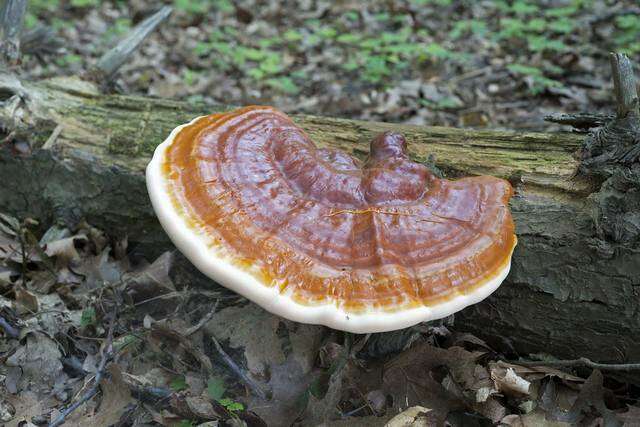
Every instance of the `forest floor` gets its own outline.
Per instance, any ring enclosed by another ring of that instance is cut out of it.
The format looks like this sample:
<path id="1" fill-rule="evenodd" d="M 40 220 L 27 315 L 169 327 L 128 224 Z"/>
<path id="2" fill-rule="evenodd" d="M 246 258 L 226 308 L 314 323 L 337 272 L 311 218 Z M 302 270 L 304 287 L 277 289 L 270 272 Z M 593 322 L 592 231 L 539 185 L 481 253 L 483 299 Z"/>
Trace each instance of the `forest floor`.
<path id="1" fill-rule="evenodd" d="M 67 426 L 266 426 L 449 426 L 458 427 L 499 425 L 504 427 L 639 426 L 638 387 L 624 382 L 624 372 L 591 369 L 578 360 L 560 369 L 552 367 L 557 361 L 544 353 L 528 356 L 540 362 L 509 360 L 476 336 L 455 331 L 455 317 L 390 333 L 356 335 L 288 321 L 268 313 L 240 297 L 205 280 L 205 287 L 184 278 L 185 259 L 169 251 L 150 263 L 129 250 L 126 238 L 114 238 L 83 222 L 74 231 L 56 224 L 40 235 L 35 220 L 21 221 L 0 213 L 0 426 L 48 425 L 62 418 Z"/>
<path id="2" fill-rule="evenodd" d="M 523 360 L 509 360 L 477 337 L 456 331 L 454 318 L 389 334 L 354 335 L 287 321 L 269 314 L 219 286 L 200 287 L 184 280 L 185 260 L 176 252 L 147 261 L 129 249 L 126 236 L 113 236 L 84 222 L 72 228 L 57 224 L 44 226 L 39 218 L 16 219 L 0 213 L 0 425 L 45 425 L 62 418 L 66 425 L 173 425 L 178 426 L 385 425 L 518 426 L 640 426 L 639 387 L 624 381 L 624 372 L 592 369 L 578 361 L 556 370 L 552 356 L 540 353 L 527 359 L 544 361 L 533 366 Z M 354 1 L 283 1 L 174 0 L 174 14 L 155 31 L 119 73 L 110 91 L 233 105 L 272 104 L 285 111 L 418 124 L 539 130 L 553 130 L 559 126 L 542 121 L 545 114 L 560 112 L 610 112 L 612 103 L 608 51 L 623 51 L 636 58 L 640 53 L 640 9 L 636 3 L 581 0 L 533 2 L 431 0 L 358 2 Z M 152 1 L 32 0 L 25 24 L 29 31 L 47 26 L 51 31 L 44 44 L 28 45 L 18 72 L 33 79 L 85 73 L 103 53 L 159 5 Z"/>
<path id="3" fill-rule="evenodd" d="M 285 111 L 418 124 L 543 130 L 551 127 L 542 120 L 547 113 L 608 110 L 612 104 L 608 52 L 616 50 L 637 58 L 640 53 L 640 7 L 634 0 L 613 2 L 589 0 L 503 1 L 420 0 L 363 2 L 310 0 L 286 1 L 174 0 L 174 13 L 148 40 L 121 72 L 115 90 L 163 97 L 202 100 L 228 105 L 271 104 Z M 45 45 L 34 46 L 34 50 L 49 51 L 58 42 L 55 52 L 27 56 L 23 68 L 35 77 L 73 74 L 85 70 L 135 24 L 151 13 L 157 2 L 144 1 L 52 0 L 32 0 L 26 26 L 50 25 L 54 32 Z"/>

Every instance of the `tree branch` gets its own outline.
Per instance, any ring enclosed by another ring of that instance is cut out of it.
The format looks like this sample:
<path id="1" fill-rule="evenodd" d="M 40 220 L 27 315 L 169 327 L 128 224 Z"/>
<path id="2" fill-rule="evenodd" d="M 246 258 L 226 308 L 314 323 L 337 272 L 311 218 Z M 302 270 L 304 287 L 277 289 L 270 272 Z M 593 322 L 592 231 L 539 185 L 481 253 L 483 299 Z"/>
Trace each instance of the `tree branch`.
<path id="1" fill-rule="evenodd" d="M 211 335 L 211 339 L 221 357 L 225 363 L 247 386 L 252 390 L 255 395 L 264 400 L 268 400 L 271 396 L 271 392 L 265 392 L 259 384 L 258 384 L 243 371 L 224 350 L 215 337 Z"/>
<path id="2" fill-rule="evenodd" d="M 571 114 L 561 113 L 554 113 L 544 117 L 544 120 L 549 122 L 572 126 L 577 129 L 588 129 L 603 126 L 614 118 L 614 116 L 610 114 L 588 113 L 575 113 Z"/>
<path id="3" fill-rule="evenodd" d="M 12 326 L 1 316 L 0 317 L 0 328 L 4 330 L 7 335 L 12 338 L 18 338 L 20 333 L 20 331 Z"/>
<path id="4" fill-rule="evenodd" d="M 640 363 L 611 364 L 594 362 L 587 358 L 583 357 L 578 359 L 547 361 L 508 361 L 508 363 L 530 367 L 541 366 L 564 367 L 588 367 L 594 369 L 613 371 L 627 371 L 640 370 Z"/>
<path id="5" fill-rule="evenodd" d="M 10 64 L 18 62 L 20 55 L 20 35 L 22 28 L 27 4 L 27 0 L 6 0 L 2 8 L 1 13 L 0 29 L 1 35 L 0 40 L 0 53 L 4 61 Z"/>
<path id="6" fill-rule="evenodd" d="M 168 6 L 164 6 L 157 12 L 140 23 L 123 39 L 113 48 L 107 52 L 100 58 L 95 66 L 89 73 L 97 80 L 105 80 L 110 81 L 121 67 L 131 56 L 138 48 L 150 33 L 154 31 L 158 25 L 162 23 L 172 13 L 172 8 Z"/>
<path id="7" fill-rule="evenodd" d="M 630 112 L 638 116 L 638 96 L 635 77 L 632 63 L 626 55 L 618 53 L 610 53 L 610 57 L 614 86 L 614 90 L 617 106 L 617 117 L 620 119 L 625 118 Z"/>

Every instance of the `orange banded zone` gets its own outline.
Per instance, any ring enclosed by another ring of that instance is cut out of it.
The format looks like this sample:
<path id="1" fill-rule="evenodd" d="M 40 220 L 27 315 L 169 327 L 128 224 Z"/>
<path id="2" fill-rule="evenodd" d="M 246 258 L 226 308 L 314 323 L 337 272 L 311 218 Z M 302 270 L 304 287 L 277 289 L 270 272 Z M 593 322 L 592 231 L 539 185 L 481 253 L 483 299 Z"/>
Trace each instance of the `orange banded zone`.
<path id="1" fill-rule="evenodd" d="M 232 112 L 202 117 L 178 132 L 164 154 L 162 170 L 166 192 L 192 232 L 206 238 L 213 254 L 251 274 L 265 287 L 279 287 L 281 293 L 302 305 L 334 304 L 349 314 L 376 311 L 392 312 L 422 306 L 433 306 L 472 292 L 500 274 L 508 266 L 516 240 L 508 203 L 513 191 L 506 181 L 491 177 L 471 177 L 452 181 L 436 178 L 422 165 L 411 161 L 406 155 L 406 141 L 396 134 L 386 134 L 374 139 L 369 159 L 364 163 L 342 152 L 317 149 L 305 134 L 285 115 L 269 107 L 247 107 Z"/>

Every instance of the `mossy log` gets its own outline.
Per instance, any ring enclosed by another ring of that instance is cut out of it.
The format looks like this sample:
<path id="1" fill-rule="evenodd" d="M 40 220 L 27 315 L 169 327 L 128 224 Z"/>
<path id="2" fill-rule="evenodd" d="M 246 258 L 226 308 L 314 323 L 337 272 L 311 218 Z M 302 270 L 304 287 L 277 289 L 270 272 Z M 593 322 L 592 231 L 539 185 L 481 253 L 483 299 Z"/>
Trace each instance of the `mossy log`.
<path id="1" fill-rule="evenodd" d="M 602 233 L 602 221 L 608 221 L 598 207 L 601 181 L 575 173 L 581 165 L 574 155 L 582 146 L 583 137 L 567 133 L 550 134 L 426 127 L 349 120 L 294 114 L 294 120 L 321 146 L 337 148 L 365 157 L 370 137 L 389 128 L 406 134 L 413 159 L 434 165 L 447 177 L 488 174 L 509 179 L 517 190 L 511 204 L 519 240 L 509 278 L 492 297 L 456 315 L 455 326 L 481 336 L 499 349 L 514 354 L 549 353 L 559 357 L 587 357 L 600 362 L 640 361 L 640 314 L 637 301 L 640 288 L 640 246 L 636 240 L 612 240 Z M 223 110 L 224 107 L 139 97 L 101 94 L 94 85 L 75 78 L 30 82 L 0 73 L 0 121 L 6 133 L 0 154 L 0 210 L 49 222 L 62 219 L 70 224 L 82 219 L 115 235 L 127 234 L 131 245 L 151 257 L 172 246 L 156 219 L 147 196 L 143 172 L 153 150 L 174 127 L 196 116 Z"/>

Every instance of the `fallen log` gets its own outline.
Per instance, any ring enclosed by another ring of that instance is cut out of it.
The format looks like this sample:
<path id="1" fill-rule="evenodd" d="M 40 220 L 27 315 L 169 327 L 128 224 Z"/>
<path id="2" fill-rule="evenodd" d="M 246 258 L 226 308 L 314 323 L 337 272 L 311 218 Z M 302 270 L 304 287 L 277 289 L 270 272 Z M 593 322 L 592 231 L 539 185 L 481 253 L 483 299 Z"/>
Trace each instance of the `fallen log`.
<path id="1" fill-rule="evenodd" d="M 427 127 L 347 120 L 295 114 L 294 119 L 318 145 L 341 149 L 362 157 L 366 155 L 371 136 L 390 129 L 404 133 L 410 143 L 410 155 L 416 160 L 436 167 L 447 177 L 488 174 L 509 179 L 518 191 L 511 204 L 519 240 L 509 278 L 493 296 L 455 316 L 456 327 L 480 335 L 499 349 L 514 355 L 543 352 L 566 358 L 586 357 L 597 362 L 640 361 L 640 315 L 636 301 L 640 283 L 640 243 L 633 233 L 640 208 L 615 203 L 634 187 L 604 187 L 611 177 L 578 172 L 582 164 L 575 155 L 583 146 L 583 137 L 568 133 L 545 134 Z M 143 171 L 155 146 L 176 126 L 198 115 L 222 111 L 225 107 L 132 96 L 101 94 L 96 85 L 76 78 L 62 78 L 33 82 L 25 81 L 6 73 L 0 73 L 0 123 L 6 136 L 0 154 L 0 211 L 47 222 L 63 220 L 71 225 L 82 219 L 115 235 L 126 234 L 134 248 L 152 257 L 172 246 L 155 217 L 147 196 Z"/>

